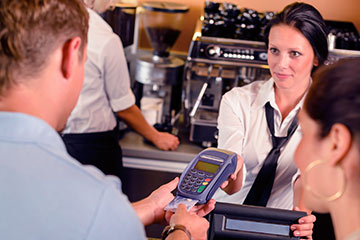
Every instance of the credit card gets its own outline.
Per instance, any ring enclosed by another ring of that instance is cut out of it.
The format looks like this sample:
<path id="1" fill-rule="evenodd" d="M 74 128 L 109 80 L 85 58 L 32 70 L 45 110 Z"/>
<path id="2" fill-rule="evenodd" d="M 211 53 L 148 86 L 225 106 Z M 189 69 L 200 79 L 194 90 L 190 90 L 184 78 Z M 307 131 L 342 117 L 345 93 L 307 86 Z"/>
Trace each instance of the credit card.
<path id="1" fill-rule="evenodd" d="M 174 212 L 175 212 L 179 204 L 184 204 L 186 207 L 188 211 L 194 206 L 198 203 L 199 200 L 195 200 L 190 198 L 180 197 L 182 196 L 177 196 L 163 209 L 166 210 L 170 210 Z"/>

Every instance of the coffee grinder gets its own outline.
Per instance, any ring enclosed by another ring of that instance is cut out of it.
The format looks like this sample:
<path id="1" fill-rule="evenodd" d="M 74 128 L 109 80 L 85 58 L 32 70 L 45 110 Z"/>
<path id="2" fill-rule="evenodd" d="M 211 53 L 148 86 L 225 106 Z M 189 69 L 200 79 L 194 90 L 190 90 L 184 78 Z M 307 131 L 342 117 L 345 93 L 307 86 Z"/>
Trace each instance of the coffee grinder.
<path id="1" fill-rule="evenodd" d="M 180 34 L 182 27 L 184 15 L 190 9 L 182 4 L 167 2 L 145 2 L 141 5 L 143 9 L 141 14 L 141 18 L 148 38 L 153 49 L 153 55 L 142 56 L 136 60 L 136 68 L 135 73 L 136 87 L 134 90 L 137 100 L 137 104 L 142 108 L 143 100 L 153 100 L 162 106 L 158 109 L 157 116 L 152 124 L 160 130 L 170 132 L 173 124 L 175 115 L 180 112 L 181 106 L 182 83 L 184 64 L 183 60 L 174 56 L 170 56 L 169 52 Z"/>

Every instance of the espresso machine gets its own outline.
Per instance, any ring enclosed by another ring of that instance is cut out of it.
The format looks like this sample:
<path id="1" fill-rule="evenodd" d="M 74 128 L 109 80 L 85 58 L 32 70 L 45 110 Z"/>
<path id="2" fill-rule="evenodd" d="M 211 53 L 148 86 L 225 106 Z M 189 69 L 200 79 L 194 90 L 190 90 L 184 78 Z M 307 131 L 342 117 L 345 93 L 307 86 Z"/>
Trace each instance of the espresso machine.
<path id="1" fill-rule="evenodd" d="M 360 35 L 357 30 L 355 26 L 352 22 L 325 20 L 327 26 L 329 31 L 328 39 L 329 47 L 329 55 L 327 60 L 324 64 L 331 64 L 343 58 L 360 57 Z"/>
<path id="2" fill-rule="evenodd" d="M 185 66 L 184 81 L 184 113 L 185 119 L 190 130 L 189 140 L 200 144 L 204 147 L 216 146 L 217 142 L 217 121 L 219 108 L 222 95 L 234 87 L 242 86 L 257 80 L 262 80 L 270 78 L 270 74 L 267 62 L 267 52 L 265 44 L 262 40 L 263 29 L 267 22 L 270 21 L 274 13 L 259 13 L 251 9 L 239 9 L 236 5 L 224 2 L 220 3 L 206 0 L 205 5 L 204 14 L 201 19 L 197 24 L 189 50 Z"/>
<path id="3" fill-rule="evenodd" d="M 153 54 L 140 57 L 136 61 L 135 80 L 136 86 L 134 91 L 137 99 L 137 103 L 143 111 L 144 100 L 155 102 L 160 105 L 160 111 L 155 119 L 155 125 L 159 130 L 170 131 L 172 124 L 172 120 L 179 112 L 181 108 L 182 81 L 183 75 L 183 71 L 185 62 L 181 59 L 170 55 L 169 53 L 172 46 L 173 46 L 181 32 L 184 15 L 190 9 L 182 4 L 167 2 L 145 2 L 141 5 L 143 9 L 141 15 L 142 21 L 148 38 L 153 49 Z"/>

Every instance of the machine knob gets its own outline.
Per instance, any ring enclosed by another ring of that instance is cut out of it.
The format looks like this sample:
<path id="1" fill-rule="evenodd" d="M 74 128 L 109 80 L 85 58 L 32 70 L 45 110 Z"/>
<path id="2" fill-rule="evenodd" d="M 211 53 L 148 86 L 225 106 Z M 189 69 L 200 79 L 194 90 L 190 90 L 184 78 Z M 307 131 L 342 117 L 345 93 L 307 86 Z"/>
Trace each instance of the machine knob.
<path id="1" fill-rule="evenodd" d="M 263 52 L 259 54 L 259 58 L 262 60 L 266 61 L 267 59 L 267 53 L 265 52 Z"/>
<path id="2" fill-rule="evenodd" d="M 212 57 L 219 57 L 221 53 L 221 48 L 218 46 L 210 46 L 207 50 L 208 55 Z"/>

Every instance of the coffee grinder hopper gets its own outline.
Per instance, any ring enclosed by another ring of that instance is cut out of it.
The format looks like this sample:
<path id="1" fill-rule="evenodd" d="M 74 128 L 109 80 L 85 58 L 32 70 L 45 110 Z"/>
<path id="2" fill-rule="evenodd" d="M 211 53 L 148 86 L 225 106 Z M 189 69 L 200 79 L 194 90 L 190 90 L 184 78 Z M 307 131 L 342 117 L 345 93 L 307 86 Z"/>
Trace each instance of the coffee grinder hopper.
<path id="1" fill-rule="evenodd" d="M 138 102 L 142 102 L 141 98 L 159 98 L 163 103 L 161 120 L 156 122 L 161 124 L 165 123 L 169 123 L 174 116 L 181 108 L 181 99 L 182 79 L 184 64 L 182 59 L 169 55 L 170 51 L 180 34 L 183 25 L 184 15 L 189 9 L 186 5 L 169 2 L 144 2 L 141 6 L 142 8 L 141 19 L 147 35 L 153 49 L 153 55 L 145 55 L 137 59 L 136 64 L 135 79 L 141 89 L 135 91 Z"/>
<path id="2" fill-rule="evenodd" d="M 181 4 L 169 2 L 145 2 L 142 4 L 143 10 L 144 9 L 142 14 L 143 24 L 148 38 L 154 51 L 154 56 L 163 57 L 168 57 L 170 49 L 172 48 L 181 33 L 181 29 L 183 25 L 183 20 L 185 13 L 190 9 L 186 6 Z"/>

